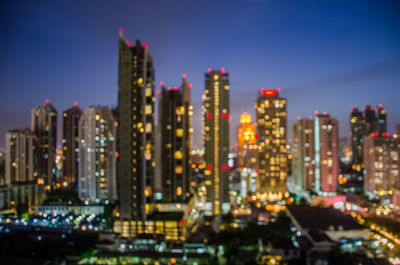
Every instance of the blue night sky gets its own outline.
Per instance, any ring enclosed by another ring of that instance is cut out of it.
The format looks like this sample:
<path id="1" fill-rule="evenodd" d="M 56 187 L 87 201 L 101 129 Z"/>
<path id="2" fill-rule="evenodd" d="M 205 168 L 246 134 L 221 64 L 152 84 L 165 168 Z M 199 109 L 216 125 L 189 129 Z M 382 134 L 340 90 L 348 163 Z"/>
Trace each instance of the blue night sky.
<path id="1" fill-rule="evenodd" d="M 147 1 L 59 1 L 0 1 L 0 146 L 4 146 L 4 134 L 9 129 L 30 126 L 30 109 L 43 103 L 47 97 L 60 113 L 77 101 L 82 108 L 92 105 L 116 106 L 117 96 L 118 29 L 122 28 L 127 39 L 131 41 L 138 39 L 148 43 L 155 60 L 157 88 L 160 80 L 169 85 L 180 85 L 182 73 L 187 73 L 189 82 L 193 83 L 192 100 L 195 110 L 193 143 L 198 146 L 202 144 L 200 115 L 201 97 L 204 90 L 204 74 L 209 67 L 216 68 L 224 67 L 230 75 L 231 89 L 231 140 L 233 144 L 240 113 L 246 111 L 254 115 L 254 102 L 260 88 L 281 88 L 281 95 L 288 99 L 289 127 L 297 116 L 309 116 L 316 110 L 325 111 L 340 120 L 340 136 L 349 136 L 349 106 L 356 105 L 363 109 L 365 103 L 373 105 L 382 104 L 388 110 L 389 132 L 393 133 L 395 125 L 400 122 L 400 1 L 277 1 Z"/>

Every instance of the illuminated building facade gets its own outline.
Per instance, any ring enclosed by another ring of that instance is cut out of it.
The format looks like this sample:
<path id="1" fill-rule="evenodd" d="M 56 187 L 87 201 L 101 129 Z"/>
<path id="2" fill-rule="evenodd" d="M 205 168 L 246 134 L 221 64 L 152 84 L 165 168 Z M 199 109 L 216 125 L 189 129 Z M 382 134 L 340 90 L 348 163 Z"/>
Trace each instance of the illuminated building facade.
<path id="1" fill-rule="evenodd" d="M 115 154 L 116 150 L 116 126 L 114 118 L 110 110 L 105 107 L 91 107 L 84 110 L 79 122 L 79 173 L 78 194 L 81 199 L 96 202 L 107 200 L 116 200 L 116 158 Z"/>
<path id="2" fill-rule="evenodd" d="M 252 122 L 251 116 L 247 113 L 243 113 L 240 118 L 240 124 L 237 129 L 237 134 L 238 138 L 237 143 L 237 163 L 239 170 L 243 168 L 255 168 L 256 164 L 256 160 L 257 148 L 256 141 L 255 126 Z"/>
<path id="3" fill-rule="evenodd" d="M 66 186 L 76 188 L 76 183 L 78 178 L 78 174 L 79 142 L 79 120 L 82 114 L 82 110 L 78 107 L 75 101 L 74 106 L 64 111 L 62 117 L 63 125 L 62 132 L 62 141 L 63 163 L 62 169 L 63 171 L 63 186 Z"/>
<path id="4" fill-rule="evenodd" d="M 123 238 L 132 237 L 139 234 L 152 234 L 163 235 L 165 240 L 184 241 L 186 236 L 185 224 L 185 220 L 183 212 L 155 212 L 147 216 L 147 220 L 143 221 L 136 221 L 134 220 L 130 221 L 130 229 L 126 221 L 121 224 L 119 220 L 114 223 L 114 232 L 121 234 Z"/>
<path id="5" fill-rule="evenodd" d="M 365 164 L 364 187 L 364 192 L 380 196 L 391 194 L 394 188 L 399 188 L 399 155 L 400 145 L 399 138 L 397 138 L 386 136 L 380 136 L 373 134 L 369 136 L 364 137 L 364 160 Z"/>
<path id="6" fill-rule="evenodd" d="M 190 122 L 192 113 L 192 108 L 190 104 L 190 85 L 186 79 L 186 75 L 184 75 L 181 90 L 176 87 L 171 87 L 167 88 L 163 86 L 161 91 L 157 93 L 160 95 L 158 100 L 159 106 L 158 112 L 159 116 L 159 135 L 161 142 L 159 148 L 159 158 L 158 162 L 161 169 L 155 171 L 161 175 L 162 202 L 186 202 L 189 197 L 189 183 L 192 170 L 190 163 L 190 145 L 191 126 Z"/>
<path id="7" fill-rule="evenodd" d="M 380 103 L 375 111 L 370 105 L 365 105 L 364 112 L 359 111 L 356 106 L 352 106 L 350 118 L 351 135 L 352 151 L 352 167 L 357 173 L 358 179 L 360 182 L 363 180 L 364 158 L 364 137 L 373 134 L 371 135 L 381 136 L 388 135 L 387 130 L 386 111 Z"/>
<path id="8" fill-rule="evenodd" d="M 314 119 L 302 119 L 300 116 L 297 122 L 293 124 L 292 156 L 292 175 L 294 180 L 295 188 L 298 190 L 314 190 L 315 186 L 315 146 L 314 123 Z"/>
<path id="9" fill-rule="evenodd" d="M 258 136 L 257 142 L 258 148 L 257 167 L 258 171 L 257 182 L 257 198 L 262 201 L 267 201 L 271 202 L 283 200 L 289 197 L 286 184 L 287 174 L 287 151 L 286 147 L 287 141 L 287 112 L 286 99 L 279 97 L 280 89 L 272 90 L 261 89 L 260 94 L 255 103 L 257 123 L 256 132 Z"/>
<path id="10" fill-rule="evenodd" d="M 35 177 L 37 173 L 35 170 L 35 159 L 36 137 L 29 129 L 14 129 L 16 130 L 11 130 L 6 133 L 6 160 L 5 167 L 6 171 L 5 178 L 5 184 L 17 183 L 32 182 L 36 180 Z"/>
<path id="11" fill-rule="evenodd" d="M 145 220 L 147 215 L 151 212 L 151 208 L 153 193 L 153 182 L 155 162 L 154 155 L 154 137 L 153 133 L 154 123 L 154 77 L 153 58 L 146 42 L 142 45 L 140 41 L 136 41 L 136 46 L 132 46 L 132 43 L 127 41 L 120 30 L 119 39 L 119 81 L 118 112 L 119 116 L 118 139 L 118 164 L 119 210 L 121 220 Z"/>
<path id="12" fill-rule="evenodd" d="M 52 189 L 55 183 L 56 171 L 55 158 L 56 154 L 57 134 L 57 110 L 46 99 L 46 104 L 32 109 L 31 114 L 31 129 L 38 139 L 38 144 L 36 149 L 38 180 L 39 183 L 44 183 L 46 190 Z"/>
<path id="13" fill-rule="evenodd" d="M 229 77 L 222 67 L 220 70 L 213 70 L 210 68 L 208 73 L 205 74 L 205 91 L 203 97 L 204 133 L 204 139 L 205 153 L 204 158 L 208 168 L 205 171 L 206 201 L 205 207 L 206 209 L 206 214 L 213 215 L 220 215 L 229 212 L 230 208 L 229 197 L 229 172 L 228 168 L 229 142 L 229 126 L 230 122 L 229 99 Z"/>
<path id="14" fill-rule="evenodd" d="M 256 166 L 257 148 L 256 139 L 255 126 L 252 122 L 251 115 L 247 113 L 243 113 L 240 118 L 240 124 L 237 128 L 237 162 L 238 172 L 240 172 L 242 193 L 243 197 L 247 197 L 250 192 L 256 192 L 256 178 L 255 180 L 256 175 L 255 170 Z"/>
<path id="15" fill-rule="evenodd" d="M 365 120 L 361 111 L 359 111 L 357 107 L 352 107 L 350 118 L 351 135 L 352 149 L 352 160 L 353 168 L 358 170 L 356 171 L 361 171 L 362 166 L 363 162 L 363 138 L 366 134 L 366 125 Z"/>
<path id="16" fill-rule="evenodd" d="M 326 195 L 331 195 L 335 194 L 337 190 L 339 169 L 339 146 L 338 125 L 338 121 L 327 114 L 323 113 L 316 116 L 314 125 L 315 125 L 314 131 L 315 141 L 315 184 L 314 191 L 319 194 Z"/>

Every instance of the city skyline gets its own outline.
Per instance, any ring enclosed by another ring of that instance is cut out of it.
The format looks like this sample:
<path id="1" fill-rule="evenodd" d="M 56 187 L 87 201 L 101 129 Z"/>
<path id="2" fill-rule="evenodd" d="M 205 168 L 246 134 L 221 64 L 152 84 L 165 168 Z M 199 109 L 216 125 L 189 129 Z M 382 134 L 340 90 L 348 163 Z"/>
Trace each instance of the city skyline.
<path id="1" fill-rule="evenodd" d="M 29 4 L 19 2 L 15 4 L 4 3 L 1 31 L 6 38 L 1 53 L 3 67 L 0 76 L 0 82 L 7 91 L 2 98 L 0 112 L 0 146 L 4 147 L 5 131 L 19 127 L 28 127 L 31 108 L 42 105 L 47 97 L 60 114 L 76 101 L 83 110 L 86 106 L 100 105 L 117 106 L 117 72 L 118 29 L 122 28 L 128 39 L 146 41 L 155 57 L 156 79 L 156 90 L 160 89 L 159 82 L 163 80 L 166 84 L 177 83 L 184 72 L 193 85 L 192 101 L 194 106 L 193 123 L 194 127 L 193 144 L 198 147 L 202 146 L 201 107 L 201 97 L 204 87 L 202 76 L 209 68 L 218 69 L 223 66 L 230 74 L 232 110 L 231 147 L 235 141 L 235 131 L 241 112 L 248 112 L 254 117 L 253 103 L 260 88 L 281 88 L 283 96 L 288 99 L 288 129 L 298 116 L 308 117 L 316 109 L 329 112 L 339 120 L 340 136 L 350 137 L 349 121 L 351 105 L 357 105 L 361 110 L 366 102 L 375 107 L 381 103 L 388 112 L 388 131 L 392 134 L 399 119 L 396 115 L 400 110 L 395 101 L 400 92 L 395 89 L 400 80 L 399 37 L 394 32 L 399 20 L 391 10 L 389 2 L 379 3 L 369 2 L 359 7 L 356 2 L 349 3 L 339 2 L 306 4 L 269 2 L 245 7 L 243 11 L 237 2 L 227 7 L 231 14 L 219 19 L 215 14 L 223 8 L 223 4 L 206 3 L 201 9 L 216 8 L 207 17 L 195 12 L 199 7 L 194 3 L 181 4 L 176 13 L 181 18 L 167 20 L 164 25 L 146 25 L 141 28 L 133 24 L 120 2 L 113 10 L 121 10 L 121 18 L 107 16 L 107 3 L 101 1 L 98 7 L 99 14 L 84 8 L 77 10 L 65 2 L 55 6 L 40 3 L 33 8 Z M 154 10 L 161 22 L 167 15 L 168 7 L 163 4 Z M 135 5 L 127 4 L 128 10 L 148 10 L 141 2 Z M 261 31 L 258 35 L 245 31 L 250 25 Z M 300 40 L 293 51 L 284 43 Z M 31 69 L 21 77 L 18 72 L 22 66 Z M 213 27 L 210 32 L 203 29 L 213 26 L 222 27 L 222 33 Z M 240 54 L 234 52 L 241 47 L 250 47 Z M 178 44 L 165 40 L 170 38 L 176 40 Z M 58 147 L 61 140 L 60 129 L 58 135 Z M 323 21 L 324 27 L 318 25 L 317 21 Z M 82 12 L 89 13 L 83 19 Z M 340 12 L 340 20 L 335 17 Z M 104 21 L 98 21 L 105 15 Z M 349 44 L 350 38 L 355 41 Z M 74 17 L 78 20 L 72 23 Z"/>

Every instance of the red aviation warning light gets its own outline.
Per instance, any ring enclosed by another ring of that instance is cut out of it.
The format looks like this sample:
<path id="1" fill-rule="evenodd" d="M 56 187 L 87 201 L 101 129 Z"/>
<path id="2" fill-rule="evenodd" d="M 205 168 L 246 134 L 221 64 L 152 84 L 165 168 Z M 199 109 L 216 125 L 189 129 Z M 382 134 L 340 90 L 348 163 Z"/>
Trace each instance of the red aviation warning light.
<path id="1" fill-rule="evenodd" d="M 389 135 L 389 133 L 387 132 L 385 132 L 382 134 L 384 137 L 388 137 Z"/>
<path id="2" fill-rule="evenodd" d="M 49 103 L 49 99 L 46 99 L 45 102 L 47 105 Z"/>
<path id="3" fill-rule="evenodd" d="M 221 118 L 226 118 L 226 114 L 222 113 L 221 116 Z"/>
<path id="4" fill-rule="evenodd" d="M 148 43 L 144 43 L 144 47 L 148 47 Z"/>
<path id="5" fill-rule="evenodd" d="M 119 33 L 123 33 L 123 29 L 119 29 Z"/>
<path id="6" fill-rule="evenodd" d="M 164 82 L 162 81 L 160 81 L 160 86 L 163 86 L 164 84 Z"/>
<path id="7" fill-rule="evenodd" d="M 78 104 L 79 103 L 75 102 L 74 101 L 73 106 L 77 106 Z"/>
<path id="8" fill-rule="evenodd" d="M 225 74 L 225 72 L 224 68 L 220 68 L 221 74 Z"/>
<path id="9" fill-rule="evenodd" d="M 381 104 L 379 104 L 378 107 L 381 108 L 384 106 Z"/>
<path id="10" fill-rule="evenodd" d="M 208 170 L 212 170 L 213 169 L 212 165 L 208 165 L 207 168 Z"/>
<path id="11" fill-rule="evenodd" d="M 191 83 L 187 86 L 190 88 L 192 88 L 192 84 Z"/>
<path id="12" fill-rule="evenodd" d="M 320 114 L 319 113 L 318 110 L 315 110 L 314 113 L 316 115 Z"/>
<path id="13" fill-rule="evenodd" d="M 275 90 L 279 93 L 282 91 L 280 90 L 282 89 L 278 88 Z"/>
<path id="14" fill-rule="evenodd" d="M 158 96 L 161 92 L 159 90 L 155 93 L 157 93 Z"/>
<path id="15" fill-rule="evenodd" d="M 378 135 L 378 133 L 376 131 L 375 133 L 371 133 L 370 136 L 373 137 L 377 137 Z"/>
<path id="16" fill-rule="evenodd" d="M 128 45 L 131 46 L 132 46 L 132 42 L 129 42 Z"/>
<path id="17" fill-rule="evenodd" d="M 265 90 L 264 95 L 268 96 L 272 96 L 276 95 L 276 91 L 274 90 Z"/>
<path id="18" fill-rule="evenodd" d="M 176 87 L 174 87 L 174 91 L 177 91 L 179 89 Z"/>
<path id="19" fill-rule="evenodd" d="M 211 72 L 212 70 L 212 68 L 208 68 L 208 72 Z"/>
<path id="20" fill-rule="evenodd" d="M 182 77 L 185 78 L 188 76 L 185 74 L 183 74 Z"/>
<path id="21" fill-rule="evenodd" d="M 212 114 L 208 114 L 207 116 L 210 120 L 212 118 Z"/>

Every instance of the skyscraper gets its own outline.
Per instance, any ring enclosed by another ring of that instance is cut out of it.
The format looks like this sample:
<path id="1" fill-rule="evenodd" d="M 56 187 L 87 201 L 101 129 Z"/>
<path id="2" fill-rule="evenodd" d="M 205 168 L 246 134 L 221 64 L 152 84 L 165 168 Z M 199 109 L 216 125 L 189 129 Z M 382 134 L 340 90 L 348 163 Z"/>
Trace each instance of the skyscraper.
<path id="1" fill-rule="evenodd" d="M 371 195 L 379 196 L 390 195 L 394 188 L 399 188 L 400 181 L 399 176 L 399 155 L 400 145 L 399 138 L 397 138 L 386 136 L 378 136 L 374 134 L 372 135 L 363 137 L 365 141 L 364 148 L 365 173 L 364 178 L 364 192 Z"/>
<path id="2" fill-rule="evenodd" d="M 159 107 L 158 111 L 159 117 L 158 121 L 160 129 L 161 144 L 160 145 L 160 161 L 156 161 L 160 164 L 160 170 L 162 185 L 162 198 L 164 202 L 186 202 L 189 196 L 189 183 L 191 172 L 189 152 L 190 152 L 190 118 L 191 120 L 190 89 L 191 85 L 186 81 L 186 75 L 184 75 L 181 90 L 176 87 L 170 87 L 167 89 L 164 85 L 159 93 Z"/>
<path id="3" fill-rule="evenodd" d="M 205 74 L 205 91 L 203 95 L 204 134 L 205 160 L 207 167 L 205 171 L 206 201 L 205 209 L 207 214 L 219 216 L 220 215 L 229 212 L 230 208 L 229 197 L 229 189 L 228 185 L 229 179 L 228 163 L 229 145 L 229 125 L 230 121 L 229 100 L 229 76 L 222 67 L 220 70 L 213 70 L 210 68 L 208 73 Z"/>
<path id="4" fill-rule="evenodd" d="M 351 135 L 352 149 L 352 160 L 353 168 L 357 170 L 357 171 L 361 171 L 362 166 L 363 162 L 363 138 L 366 134 L 366 124 L 362 112 L 359 111 L 357 107 L 352 107 L 350 118 Z"/>
<path id="5" fill-rule="evenodd" d="M 78 176 L 78 172 L 79 144 L 80 141 L 79 136 L 79 120 L 82 114 L 82 110 L 78 107 L 76 101 L 73 107 L 68 109 L 63 112 L 63 131 L 62 140 L 63 162 L 63 182 L 69 185 L 68 187 L 76 188 L 76 184 Z"/>
<path id="6" fill-rule="evenodd" d="M 154 160 L 154 139 L 153 135 L 154 119 L 154 77 L 153 58 L 146 42 L 142 45 L 140 41 L 136 41 L 136 46 L 132 46 L 132 43 L 127 41 L 120 30 L 119 41 L 119 91 L 118 101 L 119 123 L 118 144 L 119 148 L 118 161 L 119 205 L 119 212 L 121 219 L 125 221 L 123 230 L 125 234 L 131 230 L 134 235 L 139 227 L 138 222 L 130 222 L 131 220 L 140 221 L 145 220 L 147 215 L 151 212 L 151 208 L 153 192 L 153 179 L 155 163 Z"/>
<path id="7" fill-rule="evenodd" d="M 34 154 L 36 146 L 36 136 L 28 129 L 14 129 L 16 130 L 11 130 L 6 133 L 6 167 L 5 184 L 31 182 L 35 181 L 35 176 L 38 172 L 35 172 L 35 156 Z"/>
<path id="8" fill-rule="evenodd" d="M 338 121 L 327 114 L 323 113 L 316 116 L 315 119 L 315 127 L 314 131 L 315 139 L 315 163 L 316 167 L 315 172 L 315 186 L 314 191 L 323 195 L 328 195 L 336 193 L 338 184 L 339 164 L 339 148 L 338 125 Z"/>
<path id="9" fill-rule="evenodd" d="M 293 130 L 292 153 L 292 175 L 294 179 L 294 185 L 297 190 L 314 190 L 315 186 L 315 145 L 314 122 L 313 118 L 303 119 L 300 116 L 298 122 L 293 124 Z"/>
<path id="10" fill-rule="evenodd" d="M 366 131 L 365 135 L 368 135 L 372 133 L 376 132 L 376 115 L 375 111 L 370 105 L 366 104 L 364 109 L 364 113 L 363 116 L 365 120 L 366 126 Z"/>
<path id="11" fill-rule="evenodd" d="M 31 131 L 37 136 L 38 144 L 36 151 L 38 171 L 38 181 L 45 184 L 45 189 L 48 190 L 52 188 L 55 183 L 56 169 L 55 161 L 57 137 L 57 110 L 46 99 L 46 104 L 32 109 L 31 116 Z"/>
<path id="12" fill-rule="evenodd" d="M 247 112 L 241 114 L 240 120 L 240 124 L 237 128 L 237 154 L 238 166 L 239 170 L 243 168 L 255 168 L 256 164 L 256 160 L 257 148 L 256 141 L 255 126 L 252 122 L 252 118 Z"/>
<path id="13" fill-rule="evenodd" d="M 258 148 L 257 167 L 258 171 L 257 182 L 257 196 L 258 200 L 271 202 L 283 200 L 289 197 L 286 184 L 287 174 L 287 151 L 286 147 L 287 141 L 287 120 L 286 99 L 279 96 L 280 89 L 272 90 L 261 89 L 260 93 L 255 105 L 257 122 L 256 132 L 258 136 L 257 142 Z"/>
<path id="14" fill-rule="evenodd" d="M 364 137 L 370 135 L 377 136 L 381 136 L 388 135 L 387 130 L 386 111 L 380 103 L 375 111 L 370 105 L 365 105 L 364 113 L 360 112 L 354 105 L 352 108 L 350 119 L 351 134 L 352 152 L 352 167 L 355 171 L 359 182 L 363 181 L 363 170 L 365 166 L 363 153 L 364 154 L 363 148 L 364 144 Z"/>
<path id="15" fill-rule="evenodd" d="M 110 110 L 105 107 L 91 107 L 84 110 L 79 122 L 79 173 L 78 194 L 81 199 L 93 201 L 116 200 L 117 195 L 116 190 L 116 126 L 114 118 Z"/>
<path id="16" fill-rule="evenodd" d="M 255 180 L 256 172 L 257 150 L 256 139 L 255 126 L 252 122 L 251 115 L 245 112 L 241 114 L 240 120 L 240 124 L 237 128 L 237 163 L 238 171 L 240 175 L 241 183 L 241 191 L 242 197 L 247 197 L 250 193 L 256 191 L 256 178 Z"/>
<path id="17" fill-rule="evenodd" d="M 383 107 L 382 104 L 379 104 L 377 110 L 377 122 L 376 120 L 377 126 L 376 130 L 378 134 L 378 135 L 383 136 L 383 134 L 387 134 L 387 126 L 386 111 Z"/>

